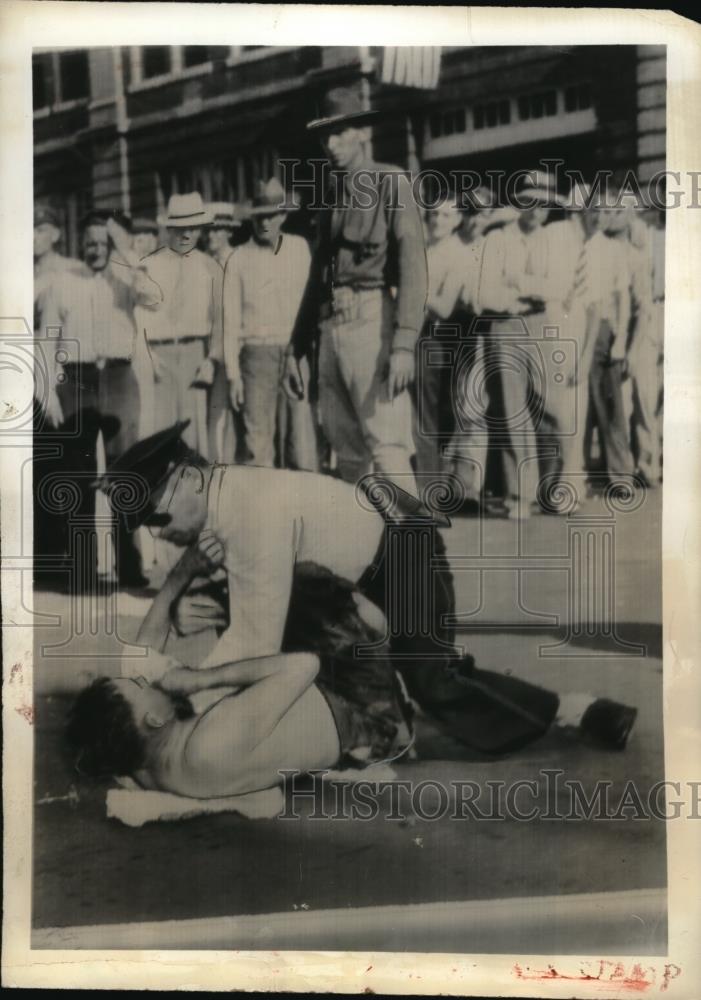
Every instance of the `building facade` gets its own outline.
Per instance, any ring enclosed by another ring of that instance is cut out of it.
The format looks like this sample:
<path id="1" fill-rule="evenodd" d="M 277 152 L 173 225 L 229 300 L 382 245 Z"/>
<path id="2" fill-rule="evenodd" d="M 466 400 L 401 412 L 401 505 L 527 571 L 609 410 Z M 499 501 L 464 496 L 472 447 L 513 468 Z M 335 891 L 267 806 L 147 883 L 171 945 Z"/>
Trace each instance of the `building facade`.
<path id="1" fill-rule="evenodd" d="M 378 47 L 148 46 L 34 52 L 33 61 L 35 196 L 62 212 L 67 253 L 76 253 L 78 221 L 87 208 L 119 208 L 134 216 L 158 217 L 172 193 L 198 189 L 206 200 L 242 201 L 251 196 L 256 180 L 280 173 L 280 158 L 307 161 L 322 154 L 304 128 L 325 89 L 340 85 L 360 86 L 368 106 L 385 112 L 372 132 L 374 157 L 411 169 L 470 170 L 480 173 L 532 169 L 544 160 L 558 159 L 587 177 L 599 169 L 613 170 L 617 177 L 632 169 L 642 182 L 665 165 L 665 47 L 609 46 L 443 48 L 432 80 L 397 69 L 399 59 L 387 74 L 388 51 Z"/>

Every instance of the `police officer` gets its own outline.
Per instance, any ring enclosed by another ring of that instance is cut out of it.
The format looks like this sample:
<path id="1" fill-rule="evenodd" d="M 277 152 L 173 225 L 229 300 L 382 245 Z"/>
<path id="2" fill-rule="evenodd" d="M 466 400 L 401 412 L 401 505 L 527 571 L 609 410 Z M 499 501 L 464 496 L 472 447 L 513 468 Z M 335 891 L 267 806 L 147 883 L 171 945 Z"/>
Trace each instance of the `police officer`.
<path id="1" fill-rule="evenodd" d="M 284 381 L 288 393 L 299 398 L 306 390 L 298 362 L 308 351 L 319 327 L 319 392 L 322 427 L 337 457 L 339 474 L 350 483 L 372 470 L 393 477 L 411 492 L 415 487 L 410 461 L 413 451 L 411 401 L 408 389 L 415 376 L 415 344 L 422 325 L 427 286 L 427 274 L 421 218 L 408 179 L 394 166 L 376 163 L 367 151 L 373 114 L 363 108 L 359 95 L 349 89 L 339 88 L 326 94 L 322 115 L 307 125 L 318 137 L 334 168 L 335 191 L 320 218 L 309 282 L 288 351 Z"/>

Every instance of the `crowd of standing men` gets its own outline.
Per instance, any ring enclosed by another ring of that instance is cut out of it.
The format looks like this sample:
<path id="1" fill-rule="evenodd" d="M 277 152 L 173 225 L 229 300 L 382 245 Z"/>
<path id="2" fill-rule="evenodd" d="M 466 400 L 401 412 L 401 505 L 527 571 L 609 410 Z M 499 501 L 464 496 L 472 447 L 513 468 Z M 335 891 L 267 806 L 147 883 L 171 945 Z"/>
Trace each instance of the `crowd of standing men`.
<path id="1" fill-rule="evenodd" d="M 461 491 L 464 511 L 516 518 L 553 509 L 553 487 L 563 478 L 575 479 L 580 497 L 607 478 L 630 477 L 641 487 L 653 488 L 661 480 L 661 441 L 664 233 L 660 216 L 623 203 L 601 209 L 584 186 L 566 194 L 536 170 L 521 184 L 522 208 L 500 207 L 487 189 L 477 190 L 466 209 L 450 189 L 423 215 L 404 173 L 368 155 L 371 117 L 352 92 L 330 92 L 322 116 L 309 124 L 350 195 L 318 213 L 312 246 L 288 224 L 298 207 L 275 178 L 260 184 L 251 204 L 205 203 L 197 192 L 172 195 L 164 219 L 129 219 L 117 212 L 93 212 L 83 220 L 80 261 L 59 254 L 60 220 L 46 204 L 35 207 L 35 327 L 44 389 L 37 393 L 35 453 L 35 546 L 37 577 L 62 571 L 71 551 L 66 512 L 47 485 L 62 475 L 75 483 L 73 515 L 94 519 L 97 474 L 139 439 L 184 420 L 186 443 L 210 461 L 328 472 L 354 483 L 368 471 L 380 472 L 412 494 L 438 478 Z M 118 529 L 114 564 L 121 585 L 142 587 L 153 564 L 169 565 L 168 547 L 141 530 L 138 539 Z M 375 197 L 354 200 L 352 180 L 362 172 Z"/>

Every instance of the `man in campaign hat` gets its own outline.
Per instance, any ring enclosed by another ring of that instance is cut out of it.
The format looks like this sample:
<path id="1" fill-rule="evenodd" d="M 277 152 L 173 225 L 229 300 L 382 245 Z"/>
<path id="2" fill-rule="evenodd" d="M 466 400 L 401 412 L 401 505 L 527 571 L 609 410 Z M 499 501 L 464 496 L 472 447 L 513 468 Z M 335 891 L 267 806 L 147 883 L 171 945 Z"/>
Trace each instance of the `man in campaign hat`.
<path id="1" fill-rule="evenodd" d="M 198 192 L 171 195 L 166 215 L 159 220 L 167 232 L 167 243 L 145 259 L 146 271 L 161 289 L 161 302 L 146 328 L 146 337 L 152 361 L 152 399 L 150 430 L 155 431 L 170 426 L 175 420 L 189 420 L 186 436 L 189 445 L 204 455 L 210 454 L 210 436 L 208 428 L 208 388 L 213 382 L 216 363 L 222 360 L 221 298 L 223 274 L 221 267 L 196 247 L 203 229 L 212 222 L 212 214 L 205 206 Z"/>
<path id="2" fill-rule="evenodd" d="M 199 668 L 211 668 L 242 660 L 277 655 L 283 647 L 289 607 L 294 597 L 295 567 L 308 563 L 354 586 L 373 608 L 360 610 L 376 628 L 396 605 L 417 607 L 415 589 L 426 587 L 426 569 L 433 575 L 427 590 L 431 628 L 415 630 L 411 614 L 390 628 L 390 659 L 405 680 L 410 695 L 444 724 L 456 738 L 485 752 L 506 752 L 541 736 L 553 722 L 580 724 L 583 731 L 609 747 L 622 750 L 634 721 L 635 709 L 582 695 L 563 698 L 510 676 L 481 671 L 455 647 L 455 595 L 440 533 L 435 531 L 433 552 L 424 545 L 412 546 L 413 569 L 401 575 L 384 568 L 398 546 L 389 545 L 390 531 L 398 530 L 410 548 L 415 534 L 435 524 L 432 513 L 400 488 L 389 489 L 395 497 L 383 511 L 369 500 L 361 504 L 356 488 L 336 478 L 312 473 L 245 466 L 213 466 L 184 448 L 181 425 L 135 447 L 107 472 L 102 485 L 115 509 L 133 527 L 141 523 L 181 547 L 196 546 L 203 530 L 217 538 L 223 551 L 218 564 L 207 595 L 199 595 L 195 612 L 187 618 L 187 601 L 176 569 L 156 600 L 149 624 L 150 643 L 160 649 L 165 643 L 171 622 L 162 612 L 174 610 L 175 623 L 183 633 L 201 631 L 214 623 L 221 627 L 220 637 Z M 325 602 L 323 581 L 316 597 L 298 603 L 297 649 L 305 649 L 303 620 L 315 620 L 310 601 Z M 208 599 L 213 611 L 208 615 L 200 610 Z"/>
<path id="3" fill-rule="evenodd" d="M 297 204 L 287 199 L 281 183 L 274 177 L 259 183 L 247 213 L 251 221 L 252 235 L 249 241 L 238 248 L 228 262 L 224 277 L 224 358 L 231 385 L 236 386 L 234 375 L 240 371 L 243 396 L 241 412 L 243 430 L 242 459 L 246 464 L 271 467 L 275 464 L 314 471 L 318 468 L 316 431 L 309 399 L 288 399 L 281 386 L 287 349 L 309 276 L 310 256 L 308 244 L 303 237 L 281 231 L 289 211 L 297 208 Z M 239 406 L 241 399 L 232 398 L 232 405 Z"/>
<path id="4" fill-rule="evenodd" d="M 307 388 L 298 364 L 319 337 L 319 397 L 323 429 L 335 453 L 340 474 L 347 482 L 355 482 L 370 470 L 385 473 L 413 492 L 415 486 L 410 459 L 413 452 L 411 399 L 408 391 L 415 372 L 414 350 L 423 319 L 427 277 L 422 224 L 410 182 L 397 166 L 376 163 L 368 151 L 370 136 L 369 124 L 377 114 L 364 108 L 359 95 L 349 88 L 335 88 L 324 97 L 322 115 L 309 123 L 308 129 L 321 143 L 334 169 L 327 207 L 320 214 L 310 279 L 289 348 L 285 382 L 289 394 L 301 396 Z"/>

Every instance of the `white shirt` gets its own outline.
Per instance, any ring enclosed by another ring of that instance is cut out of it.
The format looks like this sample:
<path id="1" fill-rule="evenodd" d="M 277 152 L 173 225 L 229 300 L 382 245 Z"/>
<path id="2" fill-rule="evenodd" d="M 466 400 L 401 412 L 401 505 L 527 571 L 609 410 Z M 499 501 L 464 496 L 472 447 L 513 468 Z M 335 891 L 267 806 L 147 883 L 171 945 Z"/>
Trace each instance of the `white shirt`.
<path id="1" fill-rule="evenodd" d="M 356 499 L 354 487 L 335 478 L 312 473 L 241 466 L 215 467 L 209 488 L 207 526 L 213 530 L 226 548 L 225 565 L 229 586 L 230 625 L 202 666 L 210 666 L 248 657 L 269 655 L 280 652 L 296 561 L 312 561 L 355 583 L 374 559 L 384 530 L 382 515 L 362 508 Z"/>
<path id="2" fill-rule="evenodd" d="M 306 240 L 299 236 L 284 234 L 280 239 L 277 251 L 272 247 L 261 245 L 252 239 L 237 249 L 227 262 L 224 275 L 224 355 L 227 371 L 230 375 L 238 369 L 238 351 L 243 343 L 252 342 L 283 346 L 289 342 L 308 279 L 311 259 L 309 247 Z"/>
<path id="3" fill-rule="evenodd" d="M 69 363 L 92 363 L 105 359 L 129 359 L 133 356 L 136 333 L 133 310 L 137 304 L 148 307 L 158 305 L 158 290 L 143 271 L 112 259 L 103 271 L 91 272 L 87 267 L 81 274 L 64 270 L 52 283 L 45 295 L 41 315 L 42 332 L 58 328 Z"/>
<path id="4" fill-rule="evenodd" d="M 180 254 L 167 247 L 162 247 L 142 260 L 148 274 L 157 284 L 160 290 L 161 298 L 158 309 L 149 318 L 146 328 L 146 337 L 151 342 L 180 339 L 186 337 L 212 338 L 214 344 L 221 340 L 221 303 L 222 269 L 213 259 L 195 249 L 186 254 Z"/>
<path id="5" fill-rule="evenodd" d="M 584 237 L 580 224 L 573 219 L 538 227 L 526 234 L 515 221 L 501 228 L 489 232 L 484 240 L 477 295 L 480 311 L 509 313 L 513 309 L 519 296 L 536 296 L 545 300 L 547 311 L 563 305 L 572 286 L 577 262 Z"/>
<path id="6" fill-rule="evenodd" d="M 456 291 L 456 299 L 451 308 L 447 302 L 448 314 L 452 312 L 458 299 L 466 306 L 474 306 L 477 295 L 477 282 L 482 254 L 481 239 L 467 244 L 455 233 L 454 233 L 428 246 L 426 251 L 428 272 L 428 297 L 429 303 L 442 294 L 449 285 Z"/>

